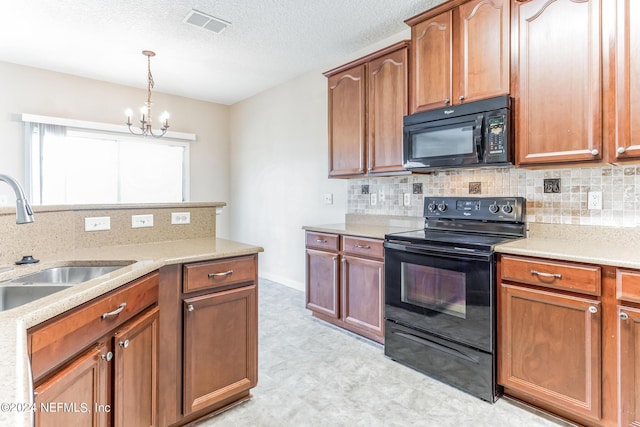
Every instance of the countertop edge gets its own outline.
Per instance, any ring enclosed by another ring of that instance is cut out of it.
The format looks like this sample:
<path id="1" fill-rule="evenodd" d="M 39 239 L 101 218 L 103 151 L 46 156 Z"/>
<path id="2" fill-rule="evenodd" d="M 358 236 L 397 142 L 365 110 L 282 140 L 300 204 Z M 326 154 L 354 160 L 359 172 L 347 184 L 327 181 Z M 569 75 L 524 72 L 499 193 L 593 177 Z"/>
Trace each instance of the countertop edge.
<path id="1" fill-rule="evenodd" d="M 569 261 L 595 265 L 635 269 L 640 269 L 640 256 L 636 255 L 624 250 L 620 250 L 620 246 L 605 248 L 601 246 L 594 248 L 583 245 L 576 245 L 576 242 L 561 240 L 541 238 L 527 238 L 497 245 L 496 244 L 495 251 L 502 254 L 516 255 L 549 259 L 560 261 Z"/>

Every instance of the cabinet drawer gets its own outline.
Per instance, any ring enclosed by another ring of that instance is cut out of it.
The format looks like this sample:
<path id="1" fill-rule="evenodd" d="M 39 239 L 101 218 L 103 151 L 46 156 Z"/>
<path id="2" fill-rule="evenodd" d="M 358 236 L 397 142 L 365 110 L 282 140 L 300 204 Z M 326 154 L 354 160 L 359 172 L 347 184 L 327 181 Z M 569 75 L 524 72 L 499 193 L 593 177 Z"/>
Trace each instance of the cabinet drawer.
<path id="1" fill-rule="evenodd" d="M 618 268 L 616 272 L 616 280 L 617 284 L 616 289 L 616 295 L 617 299 L 633 302 L 640 303 L 640 270 L 627 270 Z"/>
<path id="2" fill-rule="evenodd" d="M 158 292 L 159 274 L 156 272 L 86 303 L 67 313 L 62 314 L 42 325 L 38 325 L 28 331 L 30 343 L 31 362 L 34 381 L 64 363 L 83 349 L 116 328 L 148 307 L 156 303 L 158 299 Z"/>
<path id="3" fill-rule="evenodd" d="M 242 257 L 190 264 L 185 264 L 184 269 L 183 292 L 187 293 L 199 290 L 208 289 L 231 285 L 244 282 L 250 282 L 255 281 L 256 275 L 256 267 L 255 256 Z"/>
<path id="4" fill-rule="evenodd" d="M 343 238 L 343 252 L 350 254 L 382 259 L 383 257 L 383 244 L 382 240 L 345 236 Z"/>
<path id="5" fill-rule="evenodd" d="M 599 296 L 601 292 L 601 274 L 600 267 L 561 262 L 506 256 L 502 256 L 501 263 L 501 279 L 506 280 L 577 292 Z"/>
<path id="6" fill-rule="evenodd" d="M 330 251 L 339 251 L 339 236 L 337 235 L 322 233 L 310 232 L 306 232 L 306 247 L 311 248 Z"/>

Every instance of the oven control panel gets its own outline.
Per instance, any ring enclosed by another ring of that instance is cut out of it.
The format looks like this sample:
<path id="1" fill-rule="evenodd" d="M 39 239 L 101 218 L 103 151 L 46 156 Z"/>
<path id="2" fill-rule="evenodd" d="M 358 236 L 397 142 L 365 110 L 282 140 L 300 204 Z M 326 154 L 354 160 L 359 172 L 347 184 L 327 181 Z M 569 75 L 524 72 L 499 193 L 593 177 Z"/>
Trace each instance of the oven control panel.
<path id="1" fill-rule="evenodd" d="M 525 213 L 525 200 L 521 197 L 483 197 L 479 198 L 469 197 L 425 197 L 424 202 L 424 217 L 429 218 L 456 219 L 469 219 L 491 221 L 523 222 Z"/>

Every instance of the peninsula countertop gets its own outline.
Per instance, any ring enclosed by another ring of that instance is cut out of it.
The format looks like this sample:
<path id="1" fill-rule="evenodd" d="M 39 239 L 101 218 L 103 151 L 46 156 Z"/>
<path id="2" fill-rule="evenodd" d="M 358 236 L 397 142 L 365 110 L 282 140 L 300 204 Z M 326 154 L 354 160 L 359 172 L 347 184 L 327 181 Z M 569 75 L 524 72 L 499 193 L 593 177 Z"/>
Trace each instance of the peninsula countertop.
<path id="1" fill-rule="evenodd" d="M 40 257 L 41 262 L 35 265 L 19 266 L 0 272 L 0 282 L 47 268 L 73 263 L 82 262 L 86 264 L 110 261 L 132 261 L 131 264 L 99 277 L 29 303 L 0 313 L 0 346 L 3 350 L 3 356 L 0 360 L 0 375 L 3 379 L 0 389 L 1 403 L 16 404 L 0 411 L 0 425 L 26 426 L 30 425 L 30 412 L 20 411 L 18 407 L 31 401 L 30 371 L 27 347 L 27 329 L 158 269 L 166 265 L 185 263 L 253 254 L 263 252 L 263 248 L 219 238 L 197 238 L 193 239 L 127 245 L 109 246 L 71 250 Z"/>

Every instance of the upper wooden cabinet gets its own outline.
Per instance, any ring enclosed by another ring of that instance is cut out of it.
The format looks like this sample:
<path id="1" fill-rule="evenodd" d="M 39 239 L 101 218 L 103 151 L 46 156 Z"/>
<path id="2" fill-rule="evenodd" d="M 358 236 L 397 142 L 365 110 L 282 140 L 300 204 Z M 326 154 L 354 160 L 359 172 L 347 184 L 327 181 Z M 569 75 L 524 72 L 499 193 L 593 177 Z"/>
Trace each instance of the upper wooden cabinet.
<path id="1" fill-rule="evenodd" d="M 454 104 L 482 99 L 509 93 L 510 54 L 509 50 L 510 28 L 510 9 L 508 0 L 473 0 L 468 2 L 456 1 L 450 2 L 405 21 L 412 28 L 411 75 L 410 112 L 413 113 Z"/>
<path id="2" fill-rule="evenodd" d="M 346 177 L 368 174 L 373 175 L 406 172 L 402 166 L 402 119 L 408 110 L 408 74 L 407 63 L 409 42 L 403 41 L 323 74 L 328 78 L 329 169 L 329 177 Z"/>
<path id="3" fill-rule="evenodd" d="M 630 18 L 640 16 L 640 2 L 633 0 L 617 0 L 615 35 L 615 103 L 612 109 L 615 120 L 615 134 L 611 137 L 610 152 L 609 158 L 611 162 L 640 158 L 640 81 L 637 76 L 640 75 L 640 21 Z M 611 8 L 616 5 L 607 4 L 607 7 Z"/>
<path id="4" fill-rule="evenodd" d="M 513 0 L 513 32 L 515 45 L 513 51 L 514 69 L 512 95 L 515 99 L 516 121 L 516 142 L 517 162 L 521 165 L 583 161 L 597 161 L 602 159 L 602 90 L 601 61 L 602 43 L 601 0 L 530 0 L 524 2 Z"/>

